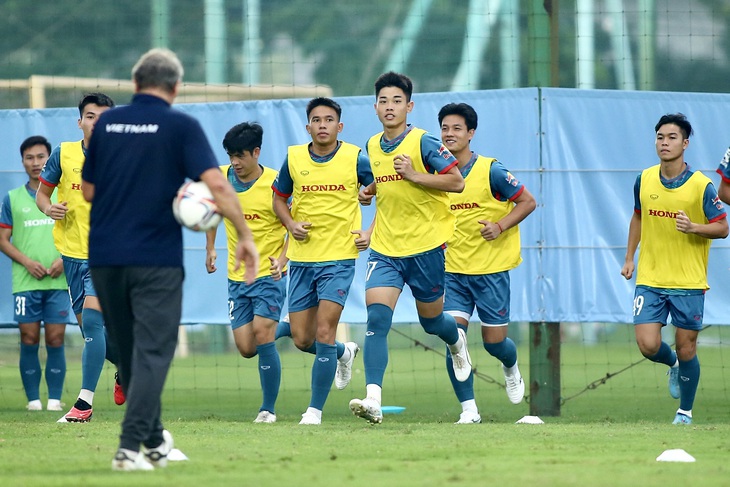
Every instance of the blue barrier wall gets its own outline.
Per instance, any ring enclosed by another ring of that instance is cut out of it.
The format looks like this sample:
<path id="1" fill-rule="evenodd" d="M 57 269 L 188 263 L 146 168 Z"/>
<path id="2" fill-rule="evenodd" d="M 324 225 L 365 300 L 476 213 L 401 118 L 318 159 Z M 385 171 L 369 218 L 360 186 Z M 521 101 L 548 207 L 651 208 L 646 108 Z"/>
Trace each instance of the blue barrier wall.
<path id="1" fill-rule="evenodd" d="M 523 89 L 414 95 L 415 106 L 409 121 L 438 135 L 437 111 L 448 102 L 468 102 L 480 113 L 479 127 L 471 147 L 479 153 L 499 158 L 536 196 L 539 208 L 521 225 L 524 263 L 512 273 L 512 321 L 579 321 L 630 322 L 633 284 L 620 276 L 633 202 L 633 180 L 642 169 L 656 163 L 653 126 L 663 113 L 684 112 L 697 130 L 686 153 L 687 160 L 718 183 L 716 168 L 730 140 L 725 133 L 725 115 L 730 109 L 730 95 L 554 89 Z M 228 162 L 220 141 L 233 124 L 248 120 L 259 121 L 265 129 L 261 162 L 278 170 L 289 145 L 307 142 L 305 100 L 265 101 L 183 105 L 177 107 L 200 120 L 222 165 Z M 0 195 L 26 181 L 17 149 L 24 138 L 35 133 L 47 136 L 54 146 L 65 140 L 80 140 L 81 133 L 76 124 L 78 113 L 76 109 L 0 110 L 0 133 L 4 134 L 0 150 Z M 183 321 L 187 323 L 227 323 L 225 271 L 208 276 L 204 268 L 204 235 L 185 231 L 186 282 Z M 710 269 L 705 324 L 729 324 L 730 310 L 728 295 L 730 256 L 728 241 L 714 241 L 710 255 Z M 374 97 L 337 98 L 343 108 L 343 139 L 364 147 L 368 137 L 381 129 L 373 108 Z M 342 321 L 365 322 L 364 287 L 365 258 L 361 258 Z M 0 258 L 0 324 L 13 322 L 9 258 Z M 406 289 L 393 317 L 396 322 L 417 321 L 411 295 Z M 219 263 L 225 262 L 224 231 L 218 232 Z M 372 221 L 372 208 L 364 208 L 364 225 Z"/>

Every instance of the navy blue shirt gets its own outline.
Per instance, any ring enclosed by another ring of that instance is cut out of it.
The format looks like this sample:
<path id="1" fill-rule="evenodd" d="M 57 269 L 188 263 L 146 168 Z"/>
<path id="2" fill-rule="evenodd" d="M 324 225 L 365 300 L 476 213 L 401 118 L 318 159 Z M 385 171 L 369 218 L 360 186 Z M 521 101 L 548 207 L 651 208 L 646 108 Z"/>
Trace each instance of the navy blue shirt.
<path id="1" fill-rule="evenodd" d="M 82 174 L 83 180 L 96 185 L 90 218 L 89 249 L 89 263 L 91 267 L 110 266 L 183 267 L 182 230 L 172 213 L 172 202 L 178 189 L 187 177 L 197 181 L 203 172 L 218 165 L 209 143 L 199 123 L 192 117 L 174 109 L 162 98 L 138 93 L 129 105 L 112 109 L 103 113 L 96 124 L 90 141 Z"/>

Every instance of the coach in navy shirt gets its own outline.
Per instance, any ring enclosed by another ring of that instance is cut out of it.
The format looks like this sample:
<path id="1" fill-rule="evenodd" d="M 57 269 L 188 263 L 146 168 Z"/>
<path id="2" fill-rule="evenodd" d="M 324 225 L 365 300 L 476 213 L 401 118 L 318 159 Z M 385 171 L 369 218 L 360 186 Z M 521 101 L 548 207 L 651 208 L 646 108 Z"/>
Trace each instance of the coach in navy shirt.
<path id="1" fill-rule="evenodd" d="M 83 172 L 82 193 L 92 203 L 89 238 L 89 265 L 109 332 L 119 346 L 120 358 L 119 376 L 128 400 L 118 450 L 112 461 L 113 470 L 146 470 L 166 466 L 167 456 L 173 445 L 172 435 L 161 424 L 161 394 L 176 346 L 182 306 L 183 260 L 181 228 L 174 219 L 171 205 L 177 190 L 186 178 L 203 181 L 209 186 L 221 213 L 233 223 L 239 235 L 236 259 L 245 263 L 247 282 L 252 283 L 257 273 L 258 255 L 235 193 L 218 168 L 214 154 L 198 122 L 172 107 L 184 71 L 175 53 L 165 49 L 153 49 L 141 57 L 132 70 L 136 93 L 130 105 L 107 111 L 98 121 L 89 145 Z"/>

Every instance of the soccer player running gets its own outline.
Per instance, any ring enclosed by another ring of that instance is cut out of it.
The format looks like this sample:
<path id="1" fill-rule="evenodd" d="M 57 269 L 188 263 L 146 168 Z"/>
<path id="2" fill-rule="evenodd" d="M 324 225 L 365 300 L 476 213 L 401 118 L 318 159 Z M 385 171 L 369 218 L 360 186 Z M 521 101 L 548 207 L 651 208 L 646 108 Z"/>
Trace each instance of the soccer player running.
<path id="1" fill-rule="evenodd" d="M 118 449 L 112 461 L 112 470 L 147 470 L 165 466 L 174 441 L 161 422 L 161 395 L 176 346 L 182 310 L 183 258 L 182 229 L 173 217 L 172 202 L 180 185 L 188 178 L 205 182 L 213 195 L 220 213 L 234 225 L 238 238 L 234 259 L 245 264 L 244 280 L 251 285 L 258 273 L 259 256 L 234 191 L 223 175 L 199 122 L 171 106 L 178 92 L 184 69 L 175 54 L 167 49 L 152 49 L 143 55 L 131 70 L 136 92 L 130 104 L 104 114 L 90 142 L 87 160 L 83 170 L 83 196 L 92 204 L 89 237 L 89 264 L 110 335 L 118 345 L 122 386 L 128 398 Z"/>
<path id="2" fill-rule="evenodd" d="M 276 423 L 275 406 L 281 379 L 281 362 L 275 343 L 275 332 L 286 296 L 286 245 L 286 230 L 272 209 L 272 185 L 278 172 L 259 163 L 264 129 L 257 123 L 244 122 L 231 128 L 224 137 L 223 146 L 229 156 L 230 164 L 221 166 L 222 173 L 235 190 L 242 210 L 256 242 L 260 258 L 258 271 L 255 282 L 249 286 L 244 279 L 245 267 L 237 268 L 235 254 L 238 238 L 234 225 L 228 220 L 224 220 L 227 238 L 228 256 L 228 297 L 229 315 L 235 343 L 241 355 L 245 358 L 258 357 L 259 376 L 263 395 L 263 401 L 254 423 Z M 206 268 L 209 273 L 215 272 L 217 255 L 215 248 L 216 228 L 207 233 L 206 250 Z"/>
<path id="3" fill-rule="evenodd" d="M 718 191 L 719 198 L 725 203 L 730 204 L 730 147 L 726 152 L 716 172 L 722 177 Z"/>
<path id="4" fill-rule="evenodd" d="M 371 249 L 366 276 L 367 329 L 363 354 L 366 382 L 366 398 L 351 400 L 349 406 L 354 414 L 373 423 L 382 423 L 382 384 L 388 360 L 387 337 L 392 324 L 393 312 L 404 285 L 408 284 L 416 301 L 419 322 L 427 333 L 439 336 L 448 346 L 454 358 L 453 363 L 456 380 L 465 382 L 471 373 L 471 364 L 464 331 L 458 328 L 453 317 L 443 312 L 444 278 L 444 244 L 453 235 L 455 219 L 449 208 L 449 192 L 461 192 L 464 188 L 464 180 L 457 166 L 458 162 L 436 137 L 407 123 L 407 116 L 413 108 L 411 79 L 402 74 L 388 71 L 375 81 L 376 102 L 374 107 L 384 130 L 369 139 L 367 148 L 376 182 L 361 191 L 361 200 L 365 202 L 377 195 L 375 220 L 371 228 Z"/>
<path id="5" fill-rule="evenodd" d="M 54 221 L 41 213 L 35 204 L 35 195 L 38 187 L 41 170 L 51 151 L 51 145 L 44 136 L 32 136 L 23 141 L 20 147 L 21 160 L 29 181 L 22 186 L 11 190 L 5 197 L 0 208 L 0 250 L 12 260 L 12 285 L 15 319 L 20 331 L 20 352 L 19 365 L 21 378 L 28 402 L 27 409 L 33 411 L 43 410 L 40 398 L 41 366 L 38 355 L 42 320 L 45 330 L 45 342 L 47 355 L 45 377 L 48 390 L 47 410 L 62 411 L 60 402 L 66 371 L 64 340 L 66 324 L 70 322 L 71 311 L 61 257 L 54 245 L 52 232 Z"/>
<path id="6" fill-rule="evenodd" d="M 537 207 L 534 197 L 498 160 L 476 154 L 469 148 L 479 120 L 471 105 L 451 103 L 442 107 L 438 114 L 442 142 L 458 160 L 458 167 L 465 181 L 465 190 L 461 193 L 450 193 L 451 211 L 456 215 L 456 230 L 447 243 L 444 310 L 455 318 L 457 325 L 465 331 L 475 307 L 481 323 L 483 345 L 487 352 L 502 363 L 507 395 L 512 404 L 518 404 L 523 400 L 525 387 L 517 363 L 517 350 L 515 344 L 507 335 L 510 316 L 510 271 L 521 263 L 519 224 Z M 447 370 L 457 397 L 463 407 L 457 424 L 481 423 L 481 419 L 475 400 L 472 373 L 466 381 L 459 382 L 454 375 L 451 355 L 447 349 Z"/>
<path id="7" fill-rule="evenodd" d="M 56 246 L 61 255 L 74 311 L 85 341 L 82 356 L 82 385 L 77 399 L 70 411 L 58 422 L 87 422 L 91 420 L 94 395 L 103 367 L 105 358 L 113 363 L 117 362 L 115 348 L 107 340 L 101 308 L 88 268 L 88 237 L 90 204 L 84 200 L 81 191 L 81 173 L 90 139 L 99 116 L 114 106 L 113 100 L 103 93 L 90 93 L 83 96 L 78 106 L 80 117 L 77 124 L 84 134 L 81 141 L 62 143 L 53 150 L 40 175 L 40 184 L 36 196 L 36 204 L 43 213 L 56 221 L 53 232 Z M 114 399 L 117 404 L 123 404 L 125 399 L 117 378 L 114 389 Z M 57 201 L 51 201 L 51 196 L 57 188 Z"/>
<path id="8" fill-rule="evenodd" d="M 311 100 L 306 108 L 308 122 L 306 128 L 312 143 L 289 146 L 286 159 L 273 186 L 273 208 L 289 232 L 289 298 L 288 306 L 292 337 L 298 349 L 305 351 L 315 350 L 311 383 L 312 391 L 310 403 L 299 424 L 320 425 L 322 412 L 334 379 L 337 375 L 337 387 L 343 389 L 350 380 L 352 364 L 359 349 L 355 343 L 337 344 L 335 338 L 338 324 L 355 272 L 355 261 L 361 251 L 366 249 L 369 243 L 367 232 L 361 231 L 361 212 L 358 200 L 359 186 L 372 184 L 373 178 L 368 159 L 357 146 L 338 140 L 338 134 L 342 131 L 341 108 L 333 99 L 319 97 Z M 291 209 L 286 202 L 291 195 Z"/>
<path id="9" fill-rule="evenodd" d="M 655 144 L 660 163 L 644 170 L 637 178 L 634 187 L 634 211 L 629 228 L 627 251 L 621 273 L 627 280 L 633 276 L 635 268 L 634 255 L 640 243 L 633 310 L 636 340 L 641 353 L 651 361 L 669 366 L 669 391 L 672 397 L 681 401 L 672 424 L 692 424 L 692 409 L 700 377 L 700 365 L 696 352 L 697 337 L 702 325 L 705 292 L 709 288 L 707 282 L 707 268 L 711 239 L 724 238 L 728 235 L 727 215 L 711 180 L 700 172 L 692 169 L 685 161 L 684 156 L 692 131 L 691 124 L 682 113 L 662 115 L 655 127 L 656 136 Z M 661 338 L 661 328 L 666 325 L 669 314 L 676 329 L 675 333 L 676 353 Z"/>

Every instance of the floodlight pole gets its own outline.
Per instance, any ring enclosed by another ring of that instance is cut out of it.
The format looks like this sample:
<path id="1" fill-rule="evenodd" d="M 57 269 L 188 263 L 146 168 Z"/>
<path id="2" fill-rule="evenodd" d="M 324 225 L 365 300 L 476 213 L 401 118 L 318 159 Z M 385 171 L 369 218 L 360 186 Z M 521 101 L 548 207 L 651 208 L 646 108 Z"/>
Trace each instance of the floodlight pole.
<path id="1" fill-rule="evenodd" d="M 561 402 L 560 349 L 560 324 L 556 322 L 531 322 L 529 335 L 530 345 L 530 370 L 529 395 L 530 415 L 537 416 L 560 416 Z"/>

